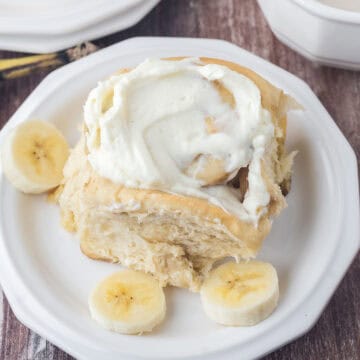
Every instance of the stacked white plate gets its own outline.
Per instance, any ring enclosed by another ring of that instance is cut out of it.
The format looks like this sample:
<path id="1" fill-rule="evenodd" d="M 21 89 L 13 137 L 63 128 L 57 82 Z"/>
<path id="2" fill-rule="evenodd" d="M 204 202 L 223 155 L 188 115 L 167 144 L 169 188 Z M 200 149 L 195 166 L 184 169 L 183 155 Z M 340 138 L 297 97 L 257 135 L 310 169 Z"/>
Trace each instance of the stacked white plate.
<path id="1" fill-rule="evenodd" d="M 143 18 L 160 0 L 55 0 L 11 0 L 0 0 L 0 50 L 9 50 L 27 52 L 46 53 L 64 49 L 85 41 L 92 40 L 127 28 L 135 24 Z"/>

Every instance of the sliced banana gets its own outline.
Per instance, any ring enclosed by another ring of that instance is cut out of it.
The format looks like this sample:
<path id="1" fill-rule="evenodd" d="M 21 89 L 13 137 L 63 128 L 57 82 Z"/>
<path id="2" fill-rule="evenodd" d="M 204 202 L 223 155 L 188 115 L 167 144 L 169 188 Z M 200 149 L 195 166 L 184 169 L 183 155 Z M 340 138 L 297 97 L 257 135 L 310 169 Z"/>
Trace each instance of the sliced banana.
<path id="1" fill-rule="evenodd" d="M 30 193 L 34 194 L 47 191 L 57 186 L 61 182 L 63 175 L 63 168 L 69 154 L 69 150 L 68 145 L 64 137 L 58 129 L 53 125 L 47 122 L 36 120 L 24 122 L 13 129 L 5 140 L 2 148 L 1 159 L 4 172 L 9 181 L 19 190 L 25 193 Z"/>
<path id="2" fill-rule="evenodd" d="M 163 290 L 158 281 L 150 275 L 143 273 L 130 270 L 126 270 L 115 273 L 103 280 L 94 290 L 90 296 L 89 301 L 89 306 L 92 317 L 101 325 L 106 329 L 125 334 L 137 334 L 150 331 L 164 319 L 166 312 L 166 304 Z"/>
<path id="3" fill-rule="evenodd" d="M 214 321 L 221 324 L 231 326 L 248 326 L 255 325 L 269 316 L 277 306 L 279 295 L 278 279 L 276 271 L 272 265 L 268 263 L 256 261 L 237 263 L 232 262 L 226 263 L 213 270 L 205 281 L 201 289 L 201 299 L 205 313 Z"/>

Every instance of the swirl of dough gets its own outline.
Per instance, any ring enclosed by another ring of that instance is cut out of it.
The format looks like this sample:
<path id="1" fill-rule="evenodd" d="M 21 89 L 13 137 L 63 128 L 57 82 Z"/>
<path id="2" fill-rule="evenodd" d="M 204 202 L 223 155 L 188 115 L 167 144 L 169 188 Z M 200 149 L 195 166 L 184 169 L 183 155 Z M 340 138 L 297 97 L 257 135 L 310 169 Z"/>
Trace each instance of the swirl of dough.
<path id="1" fill-rule="evenodd" d="M 132 70 L 111 77 L 91 91 L 84 108 L 88 159 L 95 171 L 105 178 L 132 188 L 146 188 L 206 198 L 242 218 L 256 221 L 260 215 L 259 208 L 266 207 L 269 201 L 269 195 L 261 175 L 260 162 L 266 147 L 274 135 L 274 129 L 269 112 L 262 108 L 260 91 L 250 79 L 224 66 L 215 64 L 204 64 L 198 59 L 189 58 L 178 61 L 148 59 Z M 245 166 L 248 170 L 248 188 L 242 203 L 226 184 Z"/>

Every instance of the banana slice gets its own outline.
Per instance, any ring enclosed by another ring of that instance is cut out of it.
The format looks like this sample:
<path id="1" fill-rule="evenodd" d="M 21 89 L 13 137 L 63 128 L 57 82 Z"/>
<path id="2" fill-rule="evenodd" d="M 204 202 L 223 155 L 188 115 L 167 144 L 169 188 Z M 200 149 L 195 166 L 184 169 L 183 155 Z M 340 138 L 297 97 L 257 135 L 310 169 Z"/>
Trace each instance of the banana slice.
<path id="1" fill-rule="evenodd" d="M 232 326 L 248 326 L 255 325 L 269 316 L 276 307 L 279 295 L 278 280 L 276 271 L 271 264 L 257 261 L 249 261 L 251 262 L 237 263 L 231 262 L 223 264 L 211 272 L 209 276 L 205 281 L 201 289 L 201 299 L 205 312 L 211 319 L 220 324 Z"/>
<path id="2" fill-rule="evenodd" d="M 47 122 L 35 120 L 24 122 L 13 129 L 5 140 L 3 145 L 1 158 L 4 172 L 9 181 L 19 190 L 25 193 L 30 193 L 34 194 L 47 191 L 57 186 L 61 182 L 63 175 L 63 168 L 69 154 L 68 144 L 63 136 L 55 126 Z"/>
<path id="3" fill-rule="evenodd" d="M 158 281 L 148 274 L 143 273 L 130 270 L 125 270 L 116 273 L 103 280 L 94 290 L 90 296 L 89 301 L 89 306 L 92 317 L 106 329 L 125 334 L 137 334 L 150 331 L 164 319 L 166 311 L 166 304 L 163 290 Z"/>

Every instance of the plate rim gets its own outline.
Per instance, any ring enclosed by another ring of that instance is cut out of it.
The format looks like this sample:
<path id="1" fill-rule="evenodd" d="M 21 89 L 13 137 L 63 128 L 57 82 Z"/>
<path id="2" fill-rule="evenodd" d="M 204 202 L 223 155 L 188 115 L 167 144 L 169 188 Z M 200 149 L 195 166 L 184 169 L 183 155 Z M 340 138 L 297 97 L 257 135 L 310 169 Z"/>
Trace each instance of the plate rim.
<path id="1" fill-rule="evenodd" d="M 111 17 L 125 13 L 138 5 L 142 2 L 146 2 L 148 0 L 134 0 L 118 1 L 109 2 L 106 0 L 102 0 L 101 4 L 93 2 L 89 5 L 86 1 L 72 11 L 70 8 L 71 4 L 67 4 L 65 11 L 58 12 L 54 10 L 41 14 L 34 18 L 29 19 L 26 23 L 19 21 L 18 15 L 7 15 L 0 14 L 0 33 L 3 35 L 22 35 L 26 34 L 37 35 L 62 35 L 81 30 L 85 28 L 96 24 Z M 89 12 L 91 16 L 89 17 Z"/>
<path id="2" fill-rule="evenodd" d="M 262 67 L 267 68 L 284 75 L 299 86 L 305 92 L 309 94 L 319 110 L 327 120 L 329 128 L 341 143 L 341 151 L 345 153 L 351 166 L 347 165 L 346 172 L 350 171 L 354 177 L 349 176 L 349 180 L 355 178 L 354 182 L 348 184 L 350 189 L 355 187 L 358 195 L 357 163 L 355 154 L 348 142 L 307 84 L 293 75 L 261 58 L 242 49 L 237 46 L 226 41 L 213 39 L 174 38 L 140 37 L 122 41 L 94 54 L 94 66 L 96 57 L 100 57 L 106 52 L 110 54 L 115 48 L 120 48 L 130 42 L 136 43 L 151 40 L 164 46 L 169 42 L 199 42 L 216 45 L 221 45 L 246 55 L 263 65 Z M 271 343 L 262 351 L 258 351 L 254 356 L 261 356 L 290 341 L 300 336 L 306 332 L 314 325 L 348 267 L 360 246 L 359 231 L 359 222 L 355 222 L 359 217 L 359 208 L 355 201 L 353 208 L 354 215 L 348 219 L 356 219 L 351 226 L 353 231 L 352 238 L 356 240 L 347 247 L 345 262 L 340 263 L 337 276 L 327 285 L 323 301 L 317 301 L 316 311 L 308 311 L 311 315 L 306 320 L 295 322 L 299 326 L 293 326 L 291 331 L 287 328 L 287 337 L 282 336 L 283 340 Z M 10 266 L 13 279 L 17 278 L 16 269 L 12 269 L 11 264 L 4 265 L 10 261 L 6 257 L 4 261 L 0 262 L 0 280 L 7 296 L 17 317 L 19 317 L 23 323 L 79 359 L 88 357 L 83 357 L 85 349 L 73 345 L 68 348 L 68 340 L 55 338 L 44 328 L 41 319 L 31 317 L 25 303 L 20 301 L 21 297 L 17 296 L 16 290 L 12 288 L 8 281 L 1 274 Z M 47 88 L 51 84 L 60 87 L 62 82 L 53 81 L 58 77 L 66 78 L 65 73 L 69 71 L 64 67 L 53 72 L 45 78 L 25 101 L 11 118 L 0 132 L 0 141 L 11 126 L 20 121 L 16 121 L 16 115 L 21 108 L 24 112 L 31 104 L 32 98 L 36 96 L 42 88 Z M 239 351 L 238 344 L 221 351 L 227 353 L 226 358 L 231 358 L 231 353 Z M 0 242 L 0 254 L 4 254 L 4 246 L 3 231 L 1 227 Z M 217 352 L 203 354 L 207 359 L 216 358 Z M 66 65 L 68 66 L 79 66 L 89 59 L 80 59 L 77 63 Z M 293 313 L 288 315 L 287 322 L 296 317 Z M 345 250 L 343 246 L 335 255 L 339 258 L 340 252 Z M 309 298 L 305 298 L 303 302 L 309 302 Z M 314 300 L 314 293 L 309 297 Z M 274 338 L 274 332 L 269 336 Z M 130 356 L 124 352 L 123 356 Z M 133 355 L 131 358 L 140 358 Z M 226 359 L 225 354 L 221 357 Z M 314 303 L 310 309 L 314 307 Z M 279 324 L 279 328 L 283 325 Z"/>

